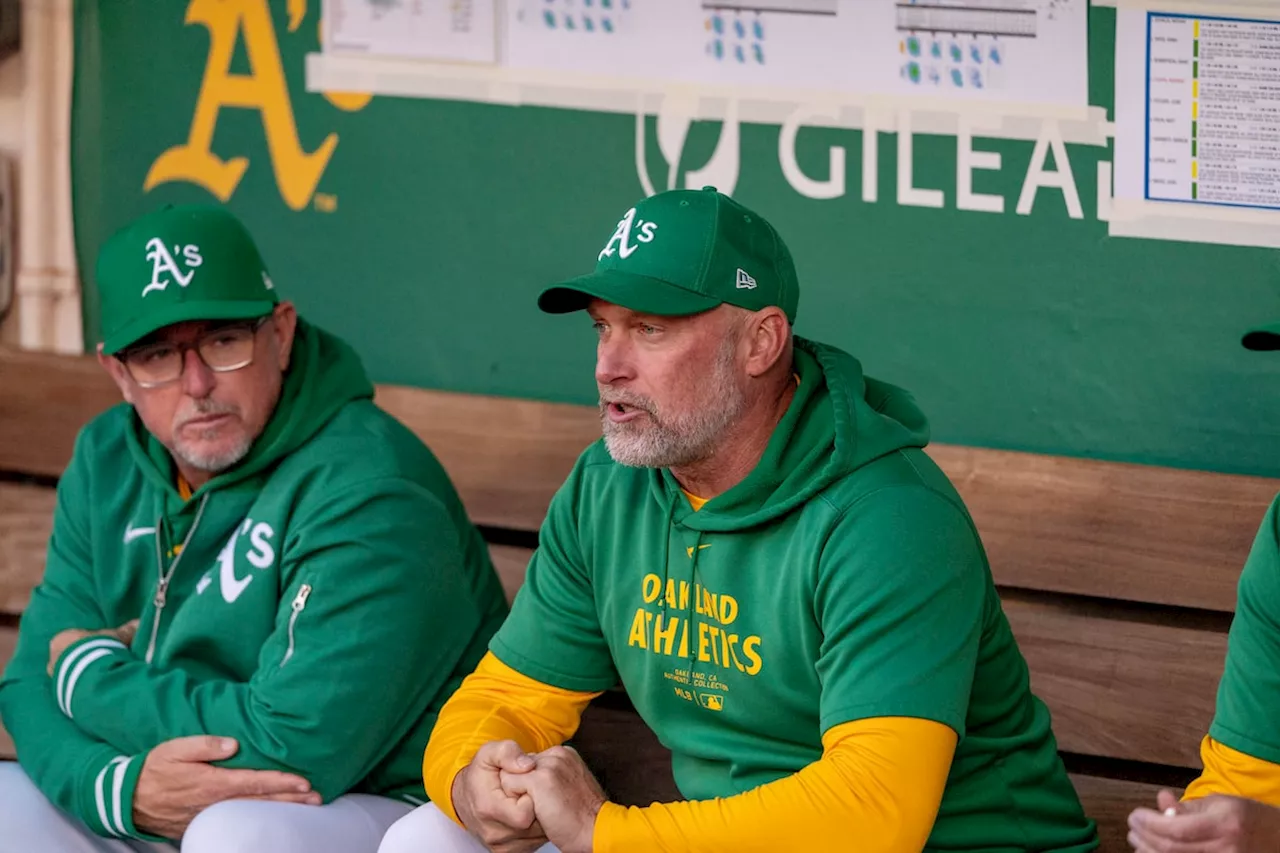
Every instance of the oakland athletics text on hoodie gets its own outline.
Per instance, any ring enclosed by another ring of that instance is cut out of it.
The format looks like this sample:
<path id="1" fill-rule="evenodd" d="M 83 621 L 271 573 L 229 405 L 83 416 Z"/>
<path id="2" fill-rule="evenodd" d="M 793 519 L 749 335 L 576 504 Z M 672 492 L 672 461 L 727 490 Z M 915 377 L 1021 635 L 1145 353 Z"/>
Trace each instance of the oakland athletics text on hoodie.
<path id="1" fill-rule="evenodd" d="M 758 464 L 742 482 L 695 511 L 668 470 L 629 468 L 613 462 L 601 441 L 585 452 L 551 506 L 526 582 L 491 648 L 503 662 L 531 677 L 569 690 L 603 690 L 620 679 L 641 715 L 673 753 L 675 779 L 686 798 L 701 799 L 737 794 L 793 773 L 822 756 L 822 732 L 842 722 L 899 715 L 936 720 L 960 735 L 944 799 L 928 846 L 932 850 L 1089 850 L 1098 842 L 1059 760 L 1046 707 L 1030 692 L 1027 668 L 1003 615 L 978 535 L 957 492 L 922 449 L 928 441 L 927 421 L 905 390 L 865 377 L 856 359 L 834 348 L 797 339 L 797 391 Z"/>

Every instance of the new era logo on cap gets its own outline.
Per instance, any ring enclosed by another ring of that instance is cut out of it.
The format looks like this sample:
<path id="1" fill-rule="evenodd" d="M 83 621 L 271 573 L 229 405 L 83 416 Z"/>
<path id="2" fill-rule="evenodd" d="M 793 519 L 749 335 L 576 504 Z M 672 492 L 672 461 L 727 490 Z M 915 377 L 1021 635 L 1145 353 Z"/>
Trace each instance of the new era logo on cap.
<path id="1" fill-rule="evenodd" d="M 758 286 L 756 280 L 741 268 L 737 269 L 736 287 L 739 289 L 754 289 Z"/>

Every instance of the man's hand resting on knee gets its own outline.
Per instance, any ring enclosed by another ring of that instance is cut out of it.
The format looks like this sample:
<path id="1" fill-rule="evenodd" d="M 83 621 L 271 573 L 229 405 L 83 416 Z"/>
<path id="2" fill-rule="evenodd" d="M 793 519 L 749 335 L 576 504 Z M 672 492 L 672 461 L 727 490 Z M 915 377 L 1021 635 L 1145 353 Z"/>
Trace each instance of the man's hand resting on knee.
<path id="1" fill-rule="evenodd" d="M 465 827 L 493 853 L 529 853 L 547 842 L 547 837 L 537 820 L 531 797 L 505 790 L 502 779 L 528 773 L 535 768 L 534 758 L 528 755 L 513 740 L 489 742 L 479 749 L 470 764 L 457 774 L 452 782 L 451 797 L 454 810 Z"/>
<path id="2" fill-rule="evenodd" d="M 320 795 L 312 791 L 309 781 L 297 775 L 276 771 L 219 768 L 209 763 L 226 759 L 237 753 L 238 745 L 234 739 L 201 735 L 174 739 L 160 744 L 148 753 L 139 776 L 134 796 L 133 823 L 141 832 L 172 839 L 181 838 L 190 822 L 204 809 L 218 802 L 233 799 L 258 799 L 316 805 L 321 803 Z"/>
<path id="3" fill-rule="evenodd" d="M 550 840 L 564 853 L 591 853 L 596 817 L 607 798 L 599 784 L 576 751 L 564 746 L 556 746 L 531 757 L 535 766 L 531 771 L 501 774 L 502 786 L 507 793 L 531 799 L 536 818 Z"/>
<path id="4" fill-rule="evenodd" d="M 1129 817 L 1129 844 L 1139 853 L 1273 853 L 1280 849 L 1280 810 L 1260 802 L 1233 796 L 1215 795 L 1179 802 L 1172 792 L 1165 790 L 1158 794 L 1157 810 L 1137 809 Z"/>

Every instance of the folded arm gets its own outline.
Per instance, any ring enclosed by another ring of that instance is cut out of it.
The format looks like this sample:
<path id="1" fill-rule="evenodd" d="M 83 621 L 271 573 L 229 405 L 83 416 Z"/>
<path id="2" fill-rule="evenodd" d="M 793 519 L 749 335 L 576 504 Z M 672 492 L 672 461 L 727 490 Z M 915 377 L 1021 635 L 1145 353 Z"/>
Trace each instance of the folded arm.
<path id="1" fill-rule="evenodd" d="M 284 548 L 282 575 L 290 579 L 280 601 L 275 630 L 261 650 L 257 671 L 247 683 L 197 678 L 180 669 L 157 670 L 121 646 L 91 645 L 100 640 L 90 637 L 67 648 L 54 669 L 64 712 L 87 732 L 139 752 L 171 738 L 206 733 L 236 738 L 241 750 L 226 766 L 288 771 L 304 776 L 327 801 L 345 792 L 368 773 L 407 732 L 453 672 L 479 625 L 480 615 L 468 592 L 459 541 L 445 510 L 431 495 L 410 483 L 396 480 L 363 484 L 331 496 L 290 529 Z"/>

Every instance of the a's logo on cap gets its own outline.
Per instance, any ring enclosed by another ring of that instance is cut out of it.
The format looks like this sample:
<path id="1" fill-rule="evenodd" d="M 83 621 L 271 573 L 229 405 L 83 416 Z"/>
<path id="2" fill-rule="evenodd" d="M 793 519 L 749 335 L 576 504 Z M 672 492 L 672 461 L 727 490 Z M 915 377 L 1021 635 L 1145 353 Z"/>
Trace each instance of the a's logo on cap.
<path id="1" fill-rule="evenodd" d="M 618 244 L 618 256 L 623 259 L 628 258 L 639 247 L 630 243 L 631 234 L 634 225 L 638 233 L 635 239 L 641 243 L 648 243 L 653 241 L 655 232 L 658 226 L 656 222 L 635 219 L 636 210 L 633 206 L 619 222 L 613 235 L 598 256 L 598 261 L 614 254 L 614 244 Z"/>
<path id="2" fill-rule="evenodd" d="M 736 284 L 737 289 L 754 289 L 758 286 L 755 279 L 742 269 L 738 267 L 737 271 Z"/>
<path id="3" fill-rule="evenodd" d="M 164 291 L 171 282 L 162 276 L 168 274 L 183 288 L 189 285 L 194 276 L 195 268 L 200 266 L 203 262 L 199 247 L 193 244 L 183 246 L 175 245 L 172 255 L 160 238 L 153 238 L 146 243 L 146 259 L 153 263 L 153 274 L 151 282 L 144 288 L 140 296 L 144 297 L 151 291 Z M 182 255 L 188 269 L 184 275 L 173 255 Z"/>

